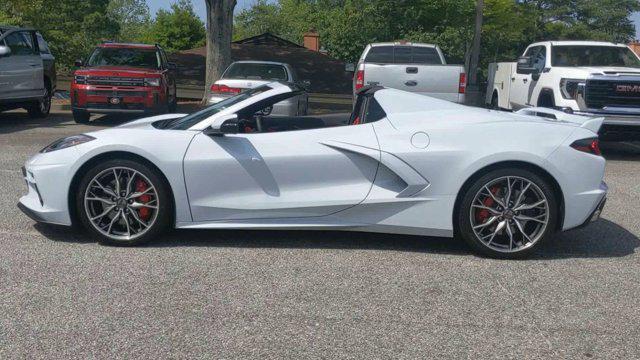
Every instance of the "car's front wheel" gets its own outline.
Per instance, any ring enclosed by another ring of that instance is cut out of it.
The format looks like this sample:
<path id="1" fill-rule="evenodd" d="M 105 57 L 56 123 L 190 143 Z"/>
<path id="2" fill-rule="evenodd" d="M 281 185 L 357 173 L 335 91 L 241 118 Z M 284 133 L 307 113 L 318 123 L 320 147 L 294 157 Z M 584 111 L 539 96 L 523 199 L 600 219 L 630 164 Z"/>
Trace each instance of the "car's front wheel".
<path id="1" fill-rule="evenodd" d="M 498 258 L 520 258 L 528 255 L 555 232 L 558 219 L 557 200 L 552 187 L 548 180 L 528 170 L 516 168 L 507 168 L 492 171 L 479 178 L 469 187 L 464 195 L 457 212 L 457 227 L 459 235 L 474 249 L 485 255 Z"/>
<path id="2" fill-rule="evenodd" d="M 172 204 L 167 186 L 157 171 L 142 163 L 125 159 L 118 159 L 104 162 L 97 165 L 87 171 L 82 178 L 76 194 L 76 203 L 77 215 L 86 229 L 96 237 L 101 243 L 113 245 L 137 245 L 151 240 L 168 227 L 171 217 L 171 208 Z"/>

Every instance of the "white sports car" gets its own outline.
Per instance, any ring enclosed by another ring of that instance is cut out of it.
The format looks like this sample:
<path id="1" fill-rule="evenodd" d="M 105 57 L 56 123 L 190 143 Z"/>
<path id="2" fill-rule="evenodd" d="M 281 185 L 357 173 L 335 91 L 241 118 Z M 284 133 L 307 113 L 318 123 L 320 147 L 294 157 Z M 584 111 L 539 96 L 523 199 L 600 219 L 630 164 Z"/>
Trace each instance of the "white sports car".
<path id="1" fill-rule="evenodd" d="M 292 84 L 275 82 L 247 91 L 192 114 L 170 114 L 141 119 L 114 128 L 60 139 L 27 161 L 23 172 L 30 191 L 20 199 L 19 208 L 36 221 L 65 225 L 82 224 L 104 243 L 130 245 L 150 240 L 169 227 L 188 229 L 323 229 L 365 231 L 464 238 L 475 250 L 490 256 L 511 258 L 526 255 L 557 231 L 579 227 L 600 216 L 608 189 L 603 180 L 605 161 L 599 152 L 597 132 L 603 120 L 576 116 L 548 109 L 529 109 L 515 114 L 468 107 L 407 92 L 370 86 L 359 92 L 351 118 L 343 125 L 313 117 L 270 116 L 271 105 L 301 94 L 303 90 Z"/>

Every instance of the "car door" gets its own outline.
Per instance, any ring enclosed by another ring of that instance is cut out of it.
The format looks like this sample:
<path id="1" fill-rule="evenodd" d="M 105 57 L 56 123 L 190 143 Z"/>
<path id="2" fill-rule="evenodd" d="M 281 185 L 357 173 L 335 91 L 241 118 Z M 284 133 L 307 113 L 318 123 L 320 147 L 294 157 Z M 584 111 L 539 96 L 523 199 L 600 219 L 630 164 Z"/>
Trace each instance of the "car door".
<path id="1" fill-rule="evenodd" d="M 6 99 L 17 98 L 15 99 L 39 97 L 42 96 L 44 89 L 44 75 L 43 62 L 37 46 L 35 35 L 32 31 L 14 31 L 6 34 L 1 40 L 11 49 L 11 53 L 7 56 L 0 58 L 0 72 L 2 73 L 1 88 L 3 92 L 2 96 Z"/>
<path id="2" fill-rule="evenodd" d="M 328 215 L 355 206 L 365 199 L 372 186 L 377 169 L 380 152 L 372 124 L 355 125 L 291 131 L 210 136 L 202 132 L 195 136 L 184 157 L 184 175 L 193 218 L 197 222 L 207 221 L 314 217 Z"/>
<path id="3" fill-rule="evenodd" d="M 518 73 L 517 69 L 511 80 L 512 82 L 511 87 L 510 100 L 512 108 L 515 110 L 530 106 L 534 106 L 537 104 L 531 104 L 531 99 L 538 82 L 533 80 L 532 74 Z M 524 56 L 529 56 L 533 58 L 533 63 L 539 73 L 545 68 L 546 58 L 546 46 L 532 46 L 526 51 Z"/>

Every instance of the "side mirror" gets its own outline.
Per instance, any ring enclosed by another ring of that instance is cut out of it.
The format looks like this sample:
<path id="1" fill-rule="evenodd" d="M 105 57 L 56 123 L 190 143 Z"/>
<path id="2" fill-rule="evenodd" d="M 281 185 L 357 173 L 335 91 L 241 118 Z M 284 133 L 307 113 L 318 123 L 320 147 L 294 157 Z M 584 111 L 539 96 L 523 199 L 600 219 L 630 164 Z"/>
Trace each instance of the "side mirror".
<path id="1" fill-rule="evenodd" d="M 75 61 L 74 63 L 75 67 L 82 67 L 84 65 L 82 60 L 78 60 L 80 59 L 76 60 Z"/>
<path id="2" fill-rule="evenodd" d="M 236 134 L 240 132 L 240 126 L 238 118 L 236 114 L 230 114 L 221 119 L 222 122 L 219 128 L 210 127 L 204 130 L 204 134 L 211 136 L 222 136 L 226 134 Z"/>
<path id="3" fill-rule="evenodd" d="M 537 72 L 536 68 L 533 65 L 533 58 L 529 56 L 523 56 L 518 58 L 517 65 L 517 70 L 516 70 L 518 74 L 531 74 Z"/>
<path id="4" fill-rule="evenodd" d="M 538 81 L 540 78 L 540 73 L 536 71 L 531 74 L 532 76 L 532 80 L 534 81 Z"/>
<path id="5" fill-rule="evenodd" d="M 355 72 L 355 64 L 353 63 L 348 63 L 346 64 L 345 65 L 345 71 L 348 72 Z"/>
<path id="6" fill-rule="evenodd" d="M 177 70 L 177 64 L 172 62 L 171 62 L 167 63 L 167 65 L 169 70 L 173 70 L 173 71 Z"/>
<path id="7" fill-rule="evenodd" d="M 300 84 L 306 91 L 309 91 L 311 84 L 310 80 L 302 80 L 301 79 Z"/>
<path id="8" fill-rule="evenodd" d="M 8 46 L 0 45 L 0 57 L 9 56 L 11 54 L 11 50 Z"/>

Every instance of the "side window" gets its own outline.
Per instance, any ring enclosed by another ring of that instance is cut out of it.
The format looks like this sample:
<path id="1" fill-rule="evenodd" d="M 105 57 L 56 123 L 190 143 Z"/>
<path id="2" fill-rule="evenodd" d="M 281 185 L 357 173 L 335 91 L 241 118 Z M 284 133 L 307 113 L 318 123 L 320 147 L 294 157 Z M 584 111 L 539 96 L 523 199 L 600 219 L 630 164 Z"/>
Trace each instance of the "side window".
<path id="1" fill-rule="evenodd" d="M 37 38 L 39 50 L 41 54 L 51 54 L 48 45 L 41 35 L 40 34 L 36 34 Z"/>
<path id="2" fill-rule="evenodd" d="M 375 46 L 370 49 L 365 59 L 365 62 L 374 63 L 392 64 L 394 61 L 394 46 Z"/>
<path id="3" fill-rule="evenodd" d="M 545 68 L 546 60 L 546 47 L 542 46 L 543 47 L 539 47 L 539 51 L 536 54 L 534 58 L 534 67 L 540 72 Z"/>
<path id="4" fill-rule="evenodd" d="M 364 118 L 364 122 L 367 123 L 378 121 L 386 117 L 386 114 L 382 108 L 373 96 L 368 99 L 366 111 Z"/>
<path id="5" fill-rule="evenodd" d="M 545 68 L 546 60 L 546 46 L 536 46 L 530 48 L 525 52 L 525 56 L 529 56 L 532 57 L 534 67 L 540 72 Z"/>
<path id="6" fill-rule="evenodd" d="M 33 42 L 33 38 L 30 32 L 21 31 L 11 33 L 5 37 L 6 45 L 10 48 L 13 55 L 32 55 L 37 54 L 36 49 Z"/>

